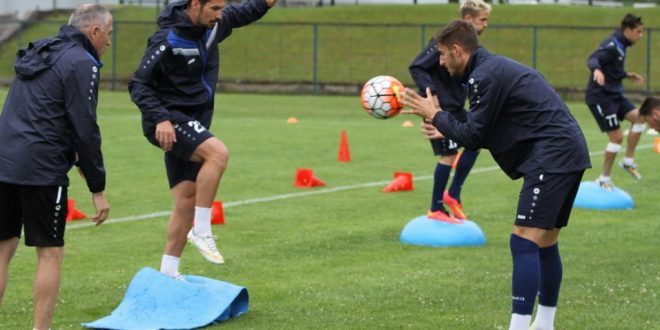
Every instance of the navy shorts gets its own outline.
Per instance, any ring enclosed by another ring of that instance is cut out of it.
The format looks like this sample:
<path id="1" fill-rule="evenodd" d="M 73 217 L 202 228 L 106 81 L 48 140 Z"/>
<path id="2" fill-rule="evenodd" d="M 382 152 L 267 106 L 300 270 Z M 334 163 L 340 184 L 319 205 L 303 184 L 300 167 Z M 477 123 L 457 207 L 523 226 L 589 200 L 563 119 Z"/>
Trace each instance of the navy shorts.
<path id="1" fill-rule="evenodd" d="M 574 202 L 584 171 L 564 173 L 544 173 L 525 176 L 523 185 L 520 192 L 515 225 L 526 227 L 532 227 L 548 229 L 559 228 L 567 226 Z"/>
<path id="2" fill-rule="evenodd" d="M 182 181 L 196 181 L 197 175 L 201 167 L 201 163 L 193 162 L 189 160 L 198 146 L 208 139 L 214 137 L 204 126 L 197 121 L 191 118 L 188 122 L 182 122 L 172 123 L 175 129 L 177 142 L 173 144 L 172 149 L 165 153 L 164 159 L 169 185 L 172 188 Z M 154 145 L 160 148 L 160 144 L 155 138 L 155 133 L 146 138 Z"/>
<path id="3" fill-rule="evenodd" d="M 0 241 L 16 237 L 21 238 L 21 229 L 24 228 L 25 236 L 25 245 L 41 247 L 60 247 L 64 245 L 64 236 L 67 210 L 67 187 L 59 186 L 27 186 L 4 183 L 0 182 Z"/>
<path id="4" fill-rule="evenodd" d="M 625 96 L 616 94 L 616 95 L 603 96 L 597 104 L 588 104 L 589 109 L 599 125 L 601 132 L 608 132 L 616 130 L 620 128 L 620 122 L 624 120 L 625 115 L 636 108 Z"/>
<path id="5" fill-rule="evenodd" d="M 434 155 L 439 156 L 449 156 L 457 154 L 458 150 L 461 146 L 453 140 L 446 138 L 440 139 L 433 139 L 429 140 L 433 149 Z"/>

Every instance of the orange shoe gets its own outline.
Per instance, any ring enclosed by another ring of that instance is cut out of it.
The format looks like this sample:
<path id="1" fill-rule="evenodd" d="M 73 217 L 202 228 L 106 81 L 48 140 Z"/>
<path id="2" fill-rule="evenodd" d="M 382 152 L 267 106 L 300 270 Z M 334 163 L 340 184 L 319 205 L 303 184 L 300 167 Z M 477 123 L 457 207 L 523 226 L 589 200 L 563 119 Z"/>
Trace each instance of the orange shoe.
<path id="1" fill-rule="evenodd" d="M 461 204 L 457 200 L 450 196 L 447 190 L 445 190 L 443 196 L 443 203 L 447 205 L 456 219 L 465 220 L 466 218 L 465 214 L 463 211 Z"/>
<path id="2" fill-rule="evenodd" d="M 435 211 L 428 210 L 427 213 L 427 217 L 432 220 L 435 220 L 444 222 L 452 224 L 459 224 L 462 222 L 461 221 L 453 217 L 447 212 L 445 210 L 441 210 Z"/>

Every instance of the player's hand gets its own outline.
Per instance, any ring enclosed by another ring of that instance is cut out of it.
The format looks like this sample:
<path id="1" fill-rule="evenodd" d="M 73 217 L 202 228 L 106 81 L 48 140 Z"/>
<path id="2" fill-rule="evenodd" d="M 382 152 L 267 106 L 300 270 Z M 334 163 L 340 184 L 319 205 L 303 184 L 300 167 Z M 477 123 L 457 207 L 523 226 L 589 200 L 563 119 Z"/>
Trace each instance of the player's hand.
<path id="1" fill-rule="evenodd" d="M 155 138 L 159 143 L 162 149 L 166 151 L 170 151 L 173 144 L 177 142 L 176 140 L 176 136 L 174 128 L 170 121 L 166 120 L 157 124 L 156 127 Z"/>
<path id="2" fill-rule="evenodd" d="M 269 7 L 270 8 L 271 8 L 276 4 L 278 0 L 266 0 L 266 2 Z"/>
<path id="3" fill-rule="evenodd" d="M 644 81 L 644 78 L 640 75 L 638 73 L 632 72 L 628 72 L 627 75 L 628 78 L 632 80 L 633 83 L 637 85 L 641 85 Z"/>
<path id="4" fill-rule="evenodd" d="M 96 209 L 96 213 L 91 219 L 97 226 L 101 224 L 108 218 L 110 207 L 106 198 L 103 192 L 92 193 L 92 200 L 94 205 Z"/>
<path id="5" fill-rule="evenodd" d="M 600 86 L 604 86 L 605 82 L 605 77 L 603 73 L 600 69 L 595 69 L 593 73 L 593 80 Z"/>
<path id="6" fill-rule="evenodd" d="M 421 125 L 421 130 L 420 128 L 421 133 L 425 136 L 425 138 L 430 140 L 435 139 L 440 139 L 444 138 L 444 134 L 443 136 L 430 122 L 424 121 Z"/>
<path id="7" fill-rule="evenodd" d="M 437 112 L 442 111 L 434 105 L 433 97 L 431 94 L 430 88 L 426 88 L 426 97 L 421 96 L 415 91 L 406 87 L 400 97 L 403 104 L 413 109 L 408 110 L 404 110 L 400 113 L 407 114 L 413 114 L 417 115 L 423 119 L 432 120 Z"/>

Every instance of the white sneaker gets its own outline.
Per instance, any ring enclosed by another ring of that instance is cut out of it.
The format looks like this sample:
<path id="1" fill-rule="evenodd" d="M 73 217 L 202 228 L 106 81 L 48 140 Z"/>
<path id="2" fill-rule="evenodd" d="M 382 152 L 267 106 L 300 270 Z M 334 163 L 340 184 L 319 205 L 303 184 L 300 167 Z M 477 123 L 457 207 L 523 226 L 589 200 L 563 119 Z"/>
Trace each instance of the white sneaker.
<path id="1" fill-rule="evenodd" d="M 188 241 L 195 246 L 205 259 L 210 262 L 216 264 L 224 264 L 224 258 L 217 249 L 215 241 L 215 237 L 211 235 L 203 237 L 202 236 L 198 236 L 193 233 L 193 229 L 191 229 L 187 235 Z"/>
<path id="2" fill-rule="evenodd" d="M 172 277 L 175 280 L 181 282 L 186 282 L 186 280 L 184 276 L 182 274 L 178 273 Z"/>
<path id="3" fill-rule="evenodd" d="M 597 184 L 603 189 L 608 191 L 612 191 L 614 188 L 613 181 L 612 183 L 611 179 L 603 180 L 602 178 L 598 178 L 596 181 Z"/>

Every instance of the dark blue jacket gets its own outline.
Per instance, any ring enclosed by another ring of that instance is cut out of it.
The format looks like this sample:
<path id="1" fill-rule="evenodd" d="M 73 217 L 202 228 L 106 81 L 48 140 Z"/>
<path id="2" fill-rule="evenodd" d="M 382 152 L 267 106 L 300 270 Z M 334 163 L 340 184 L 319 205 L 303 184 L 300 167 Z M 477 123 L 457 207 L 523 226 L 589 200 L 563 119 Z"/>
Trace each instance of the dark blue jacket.
<path id="1" fill-rule="evenodd" d="M 86 179 L 90 192 L 102 192 L 105 188 L 105 172 L 101 148 L 101 139 L 96 112 L 101 63 L 94 48 L 87 37 L 75 28 L 64 24 L 56 37 L 43 39 L 30 43 L 28 48 L 18 51 L 15 66 L 16 75 L 6 99 L 0 121 L 0 182 L 31 186 L 69 186 L 67 174 L 73 165 L 77 154 L 79 166 Z"/>
<path id="2" fill-rule="evenodd" d="M 598 49 L 589 56 L 587 63 L 591 73 L 588 82 L 586 94 L 586 102 L 589 104 L 596 104 L 607 94 L 623 94 L 623 86 L 622 81 L 627 75 L 624 67 L 627 48 L 632 45 L 625 37 L 621 30 L 617 29 L 601 43 Z M 605 74 L 605 86 L 598 85 L 593 79 L 593 71 L 598 68 Z"/>
<path id="3" fill-rule="evenodd" d="M 436 42 L 432 39 L 427 46 L 414 60 L 409 67 L 409 71 L 418 88 L 421 95 L 425 96 L 427 86 L 431 89 L 432 94 L 438 97 L 442 110 L 454 113 L 459 119 L 464 120 L 465 116 L 464 106 L 467 92 L 465 87 L 456 79 L 452 77 L 446 69 L 439 64 L 439 52 L 436 45 Z"/>
<path id="4" fill-rule="evenodd" d="M 219 71 L 219 57 L 218 44 L 230 35 L 233 29 L 247 25 L 261 18 L 270 9 L 264 0 L 251 0 L 239 5 L 231 5 L 224 8 L 221 19 L 212 30 L 194 26 L 185 12 L 186 2 L 182 1 L 171 4 L 162 11 L 158 20 L 159 30 L 150 37 L 142 61 L 129 84 L 130 97 L 142 113 L 142 125 L 144 135 L 154 134 L 156 124 L 168 120 L 175 122 L 187 121 L 190 116 L 209 129 L 213 113 L 214 97 Z"/>
<path id="5" fill-rule="evenodd" d="M 478 48 L 470 58 L 462 80 L 467 83 L 470 109 L 467 113 L 467 121 L 461 122 L 447 112 L 441 111 L 434 117 L 433 124 L 447 137 L 472 150 L 483 148 L 488 149 L 497 163 L 507 175 L 513 179 L 532 174 L 544 173 L 565 173 L 583 170 L 590 167 L 588 151 L 584 136 L 578 124 L 561 99 L 540 73 L 505 57 L 492 55 L 483 48 Z"/>

